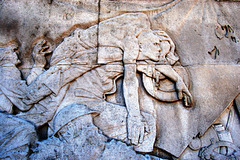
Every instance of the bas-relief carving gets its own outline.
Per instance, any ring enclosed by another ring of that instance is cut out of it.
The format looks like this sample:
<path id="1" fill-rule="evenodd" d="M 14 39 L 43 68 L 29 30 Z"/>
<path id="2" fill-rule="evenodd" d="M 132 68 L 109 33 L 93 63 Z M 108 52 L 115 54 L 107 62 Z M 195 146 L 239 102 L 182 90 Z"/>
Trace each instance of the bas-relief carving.
<path id="1" fill-rule="evenodd" d="M 46 61 L 45 55 L 50 53 L 48 42 L 43 40 L 36 44 L 32 54 L 35 62 L 29 75 L 24 82 L 21 78 L 20 73 L 16 66 L 18 61 L 15 51 L 17 46 L 11 45 L 2 48 L 2 75 L 9 75 L 2 78 L 1 88 L 3 100 L 2 111 L 13 113 L 12 106 L 19 109 L 15 122 L 20 122 L 23 118 L 33 123 L 38 127 L 48 124 L 48 138 L 38 143 L 37 147 L 32 147 L 33 152 L 29 157 L 33 159 L 47 158 L 58 159 L 76 159 L 80 158 L 87 159 L 106 159 L 112 151 L 117 155 L 124 151 L 123 156 L 127 159 L 132 156 L 140 159 L 154 156 L 137 154 L 133 151 L 154 153 L 154 147 L 165 150 L 178 158 L 194 137 L 201 131 L 200 137 L 226 107 L 229 102 L 219 103 L 217 107 L 222 106 L 212 115 L 206 115 L 204 110 L 217 104 L 210 101 L 204 102 L 206 97 L 196 94 L 203 90 L 198 87 L 209 83 L 205 77 L 196 80 L 198 76 L 201 76 L 204 69 L 191 67 L 187 68 L 180 65 L 179 58 L 175 52 L 175 45 L 169 36 L 163 31 L 151 31 L 149 20 L 145 14 L 137 13 L 130 13 L 121 15 L 101 22 L 97 25 L 92 26 L 87 29 L 77 29 L 54 49 L 51 59 L 49 69 L 45 70 Z M 119 78 L 123 79 L 123 95 L 124 105 L 108 102 L 106 96 L 116 93 L 116 82 Z M 240 90 L 235 87 L 239 85 L 238 75 L 231 75 L 232 72 L 227 74 L 225 80 L 236 81 L 227 91 L 232 92 L 233 99 Z M 197 113 L 207 118 L 202 120 L 204 127 L 197 126 Z M 29 132 L 19 132 L 25 135 L 32 132 L 36 134 L 35 130 L 29 122 Z M 37 137 L 25 140 L 26 144 L 34 143 Z M 22 145 L 17 145 L 15 151 L 19 151 Z M 30 153 L 26 149 L 23 158 Z M 222 73 L 226 73 L 229 69 L 223 69 Z M 191 81 L 193 89 L 189 91 Z M 207 151 L 202 151 L 203 158 Z M 8 135 L 8 137 L 19 137 L 14 135 Z M 114 139 L 109 143 L 109 137 Z M 4 143 L 10 139 L 3 139 Z M 131 144 L 133 148 L 125 146 Z M 8 114 L 2 113 L 5 118 Z M 216 89 L 216 93 L 222 92 Z M 193 104 L 193 98 L 197 101 Z M 6 122 L 9 126 L 12 122 Z M 216 88 L 217 84 L 211 87 Z M 45 153 L 48 147 L 48 154 Z M 174 112 L 178 112 L 175 117 Z M 214 75 L 214 69 L 211 73 Z"/>
<path id="2" fill-rule="evenodd" d="M 5 78 L 11 78 L 15 75 L 15 87 L 12 92 L 22 91 L 22 97 L 15 95 L 3 94 L 6 98 L 10 99 L 9 103 L 14 105 L 14 101 L 18 101 L 15 106 L 21 111 L 16 115 L 22 117 L 32 122 L 38 126 L 49 123 L 49 127 L 53 130 L 53 135 L 60 134 L 67 143 L 69 139 L 64 136 L 63 126 L 76 119 L 68 116 L 69 109 L 64 113 L 60 114 L 71 105 L 86 105 L 89 109 L 101 114 L 94 119 L 96 125 L 102 130 L 103 134 L 111 138 L 115 138 L 129 144 L 133 144 L 136 151 L 143 152 L 152 152 L 156 135 L 156 128 L 154 106 L 149 104 L 139 104 L 138 99 L 140 98 L 138 95 L 139 82 L 136 76 L 137 71 L 143 74 L 144 86 L 151 95 L 162 101 L 177 101 L 183 99 L 183 106 L 190 107 L 192 104 L 192 97 L 182 78 L 172 67 L 178 61 L 178 57 L 174 54 L 174 45 L 172 41 L 166 33 L 162 31 L 151 31 L 148 20 L 144 14 L 126 14 L 121 16 L 102 22 L 85 30 L 75 30 L 72 36 L 65 38 L 63 42 L 54 50 L 50 64 L 50 68 L 45 71 L 43 69 L 46 63 L 45 54 L 49 53 L 46 41 L 41 41 L 34 47 L 33 56 L 35 63 L 31 72 L 27 79 L 28 86 L 20 77 L 20 73 L 16 67 L 18 60 L 15 51 L 16 47 L 8 46 L 3 49 L 2 56 L 3 68 L 2 73 L 7 72 L 14 72 Z M 110 103 L 104 100 L 105 94 L 115 93 L 116 88 L 115 81 L 124 74 L 123 83 L 124 98 L 126 107 Z M 162 91 L 159 85 L 159 80 L 168 78 L 176 85 L 176 92 L 169 95 L 161 96 Z M 3 91 L 12 91 L 7 82 L 3 82 L 5 87 Z M 97 49 L 97 28 L 102 36 L 98 37 L 99 47 Z M 76 133 L 75 129 L 68 129 L 70 135 Z M 11 113 L 12 110 L 3 108 L 2 111 L 6 111 Z M 81 114 L 91 114 L 87 110 L 86 113 L 78 113 Z M 18 80 L 23 82 L 19 85 Z M 119 114 L 113 117 L 114 113 Z M 99 58 L 101 63 L 97 63 Z M 5 65 L 5 63 L 10 65 L 11 67 Z M 148 113 L 150 109 L 153 113 Z M 93 62 L 89 61 L 90 58 Z"/>

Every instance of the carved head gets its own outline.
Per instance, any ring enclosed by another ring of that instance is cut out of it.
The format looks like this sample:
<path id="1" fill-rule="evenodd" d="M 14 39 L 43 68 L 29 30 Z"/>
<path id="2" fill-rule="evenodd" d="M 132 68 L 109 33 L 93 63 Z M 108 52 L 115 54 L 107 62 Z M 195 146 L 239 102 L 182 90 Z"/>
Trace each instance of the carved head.
<path id="1" fill-rule="evenodd" d="M 155 61 L 159 61 L 161 49 L 160 44 L 160 40 L 158 36 L 153 33 L 153 31 L 143 31 L 138 37 L 139 46 L 140 50 L 138 60 L 150 60 L 148 59 Z"/>
<path id="2" fill-rule="evenodd" d="M 178 60 L 179 62 L 179 58 L 175 51 L 175 45 L 172 40 L 168 35 L 166 32 L 158 30 L 154 30 L 156 31 L 153 31 L 155 35 L 157 35 L 158 36 L 160 40 L 161 52 L 160 57 L 161 55 L 160 60 L 160 62 L 167 62 L 167 64 L 174 65 Z"/>
<path id="3" fill-rule="evenodd" d="M 20 62 L 21 64 L 21 62 L 18 57 L 18 45 L 16 43 L 12 43 L 8 45 L 0 48 L 0 63 L 1 65 L 9 63 L 16 65 L 18 65 Z"/>
<path id="4" fill-rule="evenodd" d="M 158 62 L 165 63 L 172 65 L 174 65 L 179 59 L 179 58 L 175 53 L 175 46 L 173 42 L 169 36 L 163 31 L 143 31 L 138 37 L 139 46 L 140 50 L 138 60 L 150 60 Z"/>

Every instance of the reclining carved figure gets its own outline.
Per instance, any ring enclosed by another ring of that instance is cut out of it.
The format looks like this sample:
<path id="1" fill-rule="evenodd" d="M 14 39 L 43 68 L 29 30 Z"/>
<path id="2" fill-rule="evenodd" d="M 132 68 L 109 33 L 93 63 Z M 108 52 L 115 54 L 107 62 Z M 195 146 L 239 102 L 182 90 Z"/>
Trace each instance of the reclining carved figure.
<path id="1" fill-rule="evenodd" d="M 53 94 L 62 97 L 61 102 L 58 102 L 58 108 L 56 114 L 63 108 L 72 104 L 85 104 L 91 109 L 102 112 L 102 115 L 107 112 L 107 106 L 111 106 L 105 100 L 105 94 L 114 93 L 116 88 L 115 81 L 121 76 L 123 76 L 123 88 L 125 104 L 126 109 L 119 105 L 115 105 L 116 108 L 122 108 L 123 122 L 121 132 L 123 138 L 118 138 L 137 146 L 143 144 L 144 140 L 150 144 L 148 149 L 137 150 L 144 152 L 151 152 L 156 134 L 155 128 L 154 113 L 148 122 L 152 121 L 151 125 L 152 131 L 151 140 L 145 137 L 151 132 L 146 132 L 148 126 L 144 119 L 151 116 L 147 116 L 143 117 L 142 111 L 149 112 L 147 108 L 153 108 L 150 103 L 146 108 L 145 104 L 139 104 L 139 97 L 138 93 L 139 83 L 136 75 L 138 71 L 144 74 L 146 79 L 157 79 L 154 81 L 159 83 L 159 76 L 169 79 L 175 83 L 178 94 L 174 93 L 175 96 L 173 100 L 171 98 L 162 99 L 172 101 L 184 99 L 184 105 L 187 107 L 191 106 L 192 101 L 192 97 L 181 77 L 172 67 L 178 60 L 174 52 L 174 45 L 172 41 L 166 33 L 162 31 L 152 31 L 146 15 L 142 14 L 126 14 L 104 21 L 87 29 L 76 29 L 72 36 L 65 38 L 63 42 L 55 49 L 52 56 L 50 69 L 38 77 L 36 81 L 46 86 L 51 90 Z M 115 133 L 113 130 L 108 132 L 103 128 L 99 127 L 101 124 L 96 125 L 105 132 L 105 134 L 111 137 L 119 137 L 119 133 Z M 34 108 L 27 113 L 20 115 L 27 119 L 36 110 Z M 60 65 L 61 71 L 48 73 L 55 68 L 59 68 Z M 150 93 L 153 97 L 161 100 L 159 96 Z M 105 119 L 110 126 L 109 117 Z M 48 125 L 53 128 L 52 123 Z M 100 36 L 96 36 L 98 31 Z"/>
<path id="2" fill-rule="evenodd" d="M 55 115 L 65 107 L 72 104 L 83 104 L 101 113 L 96 117 L 94 123 L 108 136 L 135 145 L 135 150 L 142 152 L 152 152 L 156 134 L 155 114 L 148 110 L 154 110 L 153 104 L 139 104 L 139 96 L 138 94 L 139 82 L 137 78 L 137 72 L 143 73 L 143 79 L 154 79 L 154 86 L 159 86 L 159 78 L 167 78 L 174 82 L 176 87 L 175 99 L 166 98 L 172 101 L 184 99 L 184 106 L 189 107 L 192 102 L 192 97 L 181 77 L 172 67 L 179 59 L 174 54 L 174 44 L 166 33 L 161 31 L 151 31 L 150 24 L 146 15 L 140 13 L 138 14 L 126 14 L 100 22 L 100 25 L 95 25 L 87 29 L 76 29 L 72 36 L 65 38 L 63 42 L 55 49 L 52 56 L 50 68 L 39 75 L 33 75 L 36 79 L 29 77 L 29 84 L 26 95 L 21 102 L 31 106 L 24 109 L 29 111 L 18 114 L 18 116 L 25 118 L 40 126 L 49 122 L 49 126 L 54 130 L 54 125 L 51 121 Z M 126 107 L 110 103 L 105 101 L 105 94 L 114 93 L 116 89 L 116 80 L 123 75 L 123 94 Z M 160 96 L 147 87 L 150 82 L 146 82 L 145 87 L 149 94 L 156 98 L 162 100 Z M 122 110 L 115 122 L 111 120 L 114 110 Z M 107 130 L 104 124 L 104 120 L 107 125 L 112 126 L 113 129 Z M 116 121 L 122 124 L 115 123 Z M 110 110 L 109 108 L 116 108 Z M 99 37 L 97 36 L 99 31 Z"/>

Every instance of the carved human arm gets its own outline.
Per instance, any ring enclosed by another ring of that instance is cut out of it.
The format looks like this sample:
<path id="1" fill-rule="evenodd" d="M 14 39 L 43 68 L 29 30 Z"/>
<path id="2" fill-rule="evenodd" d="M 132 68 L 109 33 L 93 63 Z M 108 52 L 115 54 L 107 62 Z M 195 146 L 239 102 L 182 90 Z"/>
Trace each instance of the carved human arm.
<path id="1" fill-rule="evenodd" d="M 127 108 L 128 113 L 127 120 L 128 139 L 134 144 L 142 143 L 143 139 L 144 131 L 144 125 L 142 122 L 142 117 L 140 113 L 139 103 L 138 90 L 138 81 L 136 75 L 136 64 L 125 64 L 124 67 L 124 74 L 123 87 L 125 103 Z"/>
<path id="2" fill-rule="evenodd" d="M 72 60 L 70 58 L 66 58 L 68 59 L 63 60 L 52 66 L 46 71 L 39 76 L 38 76 L 36 80 L 31 83 L 28 89 L 29 89 L 29 93 L 27 95 L 28 99 L 23 100 L 27 104 L 32 104 L 36 103 L 52 93 L 56 94 L 57 96 L 60 90 L 60 89 L 66 85 L 82 75 L 87 72 L 98 66 L 98 65 L 87 64 L 85 65 L 80 65 L 72 64 Z"/>
<path id="3" fill-rule="evenodd" d="M 50 53 L 53 52 L 49 50 L 50 46 L 48 45 L 46 40 L 42 40 L 36 44 L 33 49 L 32 56 L 33 56 L 34 64 L 32 68 L 28 77 L 27 78 L 27 84 L 29 84 L 36 79 L 36 77 L 40 75 L 41 73 L 45 71 L 45 69 L 44 68 L 47 62 L 46 61 L 45 55 Z"/>
<path id="4" fill-rule="evenodd" d="M 165 77 L 172 81 L 176 84 L 176 88 L 178 95 L 178 99 L 183 99 L 184 101 L 184 106 L 188 107 L 192 106 L 192 102 L 193 102 L 192 96 L 187 87 L 178 73 L 175 71 L 174 70 L 171 65 L 151 65 L 144 63 L 142 63 L 137 65 L 137 70 L 145 74 L 149 77 L 156 79 L 156 83 L 159 83 L 159 79 L 163 79 Z"/>
<path id="5" fill-rule="evenodd" d="M 7 113 L 12 113 L 13 111 L 13 106 L 17 107 L 18 109 L 22 111 L 26 111 L 30 109 L 32 106 L 33 105 L 28 105 L 24 103 L 23 104 L 23 99 L 26 98 L 26 90 L 27 86 L 24 80 L 15 80 L 7 79 L 9 80 L 5 80 L 1 81 L 0 86 L 0 93 L 2 100 L 0 103 L 0 106 L 1 104 L 0 110 L 5 111 L 9 112 Z"/>
<path id="6" fill-rule="evenodd" d="M 51 94 L 52 92 L 49 88 L 44 85 L 41 85 L 43 86 L 38 89 L 29 90 L 31 91 L 29 93 L 28 91 L 27 98 L 28 99 L 23 99 L 23 102 L 28 105 L 31 105 L 36 103 L 43 99 L 45 97 Z"/>
<path id="7" fill-rule="evenodd" d="M 184 101 L 184 106 L 188 107 L 192 106 L 193 100 L 192 101 L 192 96 L 188 89 L 184 83 L 182 78 L 180 77 L 178 73 L 174 71 L 171 65 L 157 65 L 156 68 L 156 70 L 160 72 L 172 81 L 175 82 L 177 91 L 178 93 L 178 97 L 179 99 L 183 99 Z"/>
<path id="8" fill-rule="evenodd" d="M 144 125 L 142 121 L 142 117 L 140 113 L 139 102 L 138 88 L 139 86 L 138 80 L 136 76 L 136 60 L 138 56 L 139 48 L 138 44 L 137 39 L 130 37 L 127 40 L 128 44 L 126 48 L 125 46 L 123 58 L 124 64 L 124 71 L 123 88 L 124 98 L 126 106 L 128 112 L 127 119 L 127 124 L 128 138 L 131 142 L 131 143 L 136 145 L 143 142 L 144 134 Z"/>

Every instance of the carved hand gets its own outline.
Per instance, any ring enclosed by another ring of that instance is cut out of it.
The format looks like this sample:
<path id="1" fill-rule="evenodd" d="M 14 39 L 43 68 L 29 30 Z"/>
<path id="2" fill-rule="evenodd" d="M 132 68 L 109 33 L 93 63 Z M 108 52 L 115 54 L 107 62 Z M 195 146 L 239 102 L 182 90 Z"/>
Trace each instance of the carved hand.
<path id="1" fill-rule="evenodd" d="M 45 55 L 50 53 L 53 51 L 49 51 L 50 46 L 48 44 L 47 46 L 47 41 L 45 40 L 41 40 L 41 41 L 37 43 L 34 47 L 33 52 L 34 55 L 38 55 L 36 54 L 40 55 L 45 56 Z"/>
<path id="2" fill-rule="evenodd" d="M 142 117 L 141 115 L 134 115 L 134 116 L 129 114 L 127 118 L 127 124 L 128 134 L 128 138 L 131 142 L 132 144 L 136 145 L 143 142 L 144 136 L 144 123 L 141 121 Z"/>
<path id="3" fill-rule="evenodd" d="M 46 63 L 45 55 L 50 53 L 53 52 L 49 50 L 50 46 L 48 44 L 47 46 L 47 41 L 45 40 L 41 40 L 41 41 L 37 43 L 34 47 L 32 55 L 33 55 L 33 58 L 35 62 L 35 68 L 36 66 L 39 67 L 43 67 L 47 64 Z"/>
<path id="4" fill-rule="evenodd" d="M 180 80 L 176 82 L 176 86 L 178 93 L 178 97 L 179 99 L 183 99 L 184 103 L 184 106 L 187 107 L 191 107 L 193 102 L 192 96 L 188 89 L 184 83 L 184 82 Z"/>
<path id="5" fill-rule="evenodd" d="M 183 99 L 185 108 L 186 107 L 191 107 L 193 102 L 191 94 L 190 95 L 185 93 L 183 93 Z"/>

